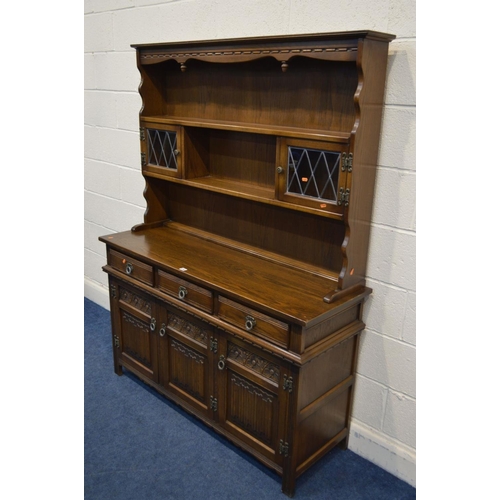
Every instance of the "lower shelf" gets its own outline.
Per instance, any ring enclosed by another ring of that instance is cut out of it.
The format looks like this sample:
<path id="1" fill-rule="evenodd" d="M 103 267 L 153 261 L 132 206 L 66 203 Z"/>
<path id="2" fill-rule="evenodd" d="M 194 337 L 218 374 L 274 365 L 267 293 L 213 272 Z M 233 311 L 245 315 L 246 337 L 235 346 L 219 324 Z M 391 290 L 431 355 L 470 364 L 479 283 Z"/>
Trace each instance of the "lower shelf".
<path id="1" fill-rule="evenodd" d="M 287 210 L 317 215 L 329 219 L 340 221 L 344 221 L 343 209 L 338 213 L 297 203 L 297 204 L 292 201 L 281 201 L 275 195 L 275 189 L 237 180 L 212 175 L 185 179 L 173 177 L 153 171 L 142 171 L 145 178 L 164 180 L 164 181 L 192 187 L 210 192 L 215 192 L 238 198 L 250 200 L 279 207 Z"/>
<path id="2" fill-rule="evenodd" d="M 249 183 L 243 183 L 236 180 L 214 176 L 207 176 L 184 180 L 186 184 L 223 193 L 239 196 L 244 196 L 250 199 L 267 200 L 269 201 L 274 200 L 275 193 L 273 188 L 271 188 Z"/>

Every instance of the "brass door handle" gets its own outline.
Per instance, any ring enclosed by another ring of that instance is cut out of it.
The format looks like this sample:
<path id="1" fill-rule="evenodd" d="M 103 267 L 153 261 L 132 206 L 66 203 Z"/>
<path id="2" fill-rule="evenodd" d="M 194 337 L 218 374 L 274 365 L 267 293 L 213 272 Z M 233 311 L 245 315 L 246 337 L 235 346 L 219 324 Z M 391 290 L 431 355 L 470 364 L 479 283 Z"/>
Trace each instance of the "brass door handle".
<path id="1" fill-rule="evenodd" d="M 218 362 L 217 366 L 220 371 L 224 370 L 225 366 L 225 356 L 223 355 L 221 355 Z"/>

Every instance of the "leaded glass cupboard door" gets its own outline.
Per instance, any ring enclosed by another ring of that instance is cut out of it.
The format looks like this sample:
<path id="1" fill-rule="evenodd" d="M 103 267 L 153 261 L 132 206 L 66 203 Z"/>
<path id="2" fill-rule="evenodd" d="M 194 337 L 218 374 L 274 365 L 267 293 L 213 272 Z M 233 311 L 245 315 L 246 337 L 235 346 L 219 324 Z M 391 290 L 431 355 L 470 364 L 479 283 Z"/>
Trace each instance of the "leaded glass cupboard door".
<path id="1" fill-rule="evenodd" d="M 183 146 L 182 127 L 170 126 L 166 127 L 160 124 L 153 124 L 150 123 L 141 125 L 141 155 L 143 171 L 170 177 L 183 178 L 183 165 L 182 154 Z"/>
<path id="2" fill-rule="evenodd" d="M 300 140 L 298 139 L 280 138 L 278 144 L 277 195 L 280 200 L 298 205 L 342 215 L 349 202 L 349 191 L 347 185 L 347 176 L 352 168 L 347 144 Z"/>

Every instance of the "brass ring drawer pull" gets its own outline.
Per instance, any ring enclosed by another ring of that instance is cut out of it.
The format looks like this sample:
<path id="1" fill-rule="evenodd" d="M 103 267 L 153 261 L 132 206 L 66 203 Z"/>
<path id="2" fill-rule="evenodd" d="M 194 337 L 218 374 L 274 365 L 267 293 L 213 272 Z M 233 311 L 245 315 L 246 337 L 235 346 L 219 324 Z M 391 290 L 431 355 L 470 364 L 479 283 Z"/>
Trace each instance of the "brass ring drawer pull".
<path id="1" fill-rule="evenodd" d="M 247 331 L 249 331 L 253 329 L 256 325 L 256 319 L 249 315 L 245 317 L 245 327 Z"/>
<path id="2" fill-rule="evenodd" d="M 188 293 L 188 291 L 184 286 L 180 286 L 178 292 L 178 297 L 181 299 L 185 299 Z"/>
<path id="3" fill-rule="evenodd" d="M 150 329 L 153 333 L 155 331 L 156 327 L 156 320 L 155 318 L 151 318 L 150 325 Z"/>
<path id="4" fill-rule="evenodd" d="M 159 331 L 159 335 L 162 337 L 164 337 L 166 333 L 166 326 L 163 322 Z"/>
<path id="5" fill-rule="evenodd" d="M 126 263 L 125 270 L 125 271 L 127 275 L 131 275 L 133 271 L 133 265 L 130 263 Z"/>

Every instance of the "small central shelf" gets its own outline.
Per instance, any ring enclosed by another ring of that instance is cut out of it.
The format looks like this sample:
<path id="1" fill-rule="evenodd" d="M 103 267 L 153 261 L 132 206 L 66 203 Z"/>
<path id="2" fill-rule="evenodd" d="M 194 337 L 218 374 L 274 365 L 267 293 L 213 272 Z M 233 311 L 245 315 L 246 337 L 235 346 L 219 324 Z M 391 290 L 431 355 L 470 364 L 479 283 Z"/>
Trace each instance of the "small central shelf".
<path id="1" fill-rule="evenodd" d="M 241 181 L 210 175 L 211 176 L 202 177 L 186 180 L 183 182 L 186 184 L 233 195 L 240 195 L 243 191 L 247 197 L 251 199 L 270 200 L 274 200 L 275 194 L 274 189 L 260 186 L 249 183 L 245 183 L 243 186 Z"/>
<path id="2" fill-rule="evenodd" d="M 337 131 L 313 129 L 306 129 L 294 127 L 290 127 L 230 121 L 213 120 L 200 118 L 194 118 L 170 116 L 142 116 L 141 119 L 145 125 L 156 125 L 156 124 L 203 128 L 253 133 L 277 136 L 329 141 L 347 144 L 350 138 L 350 133 Z"/>

